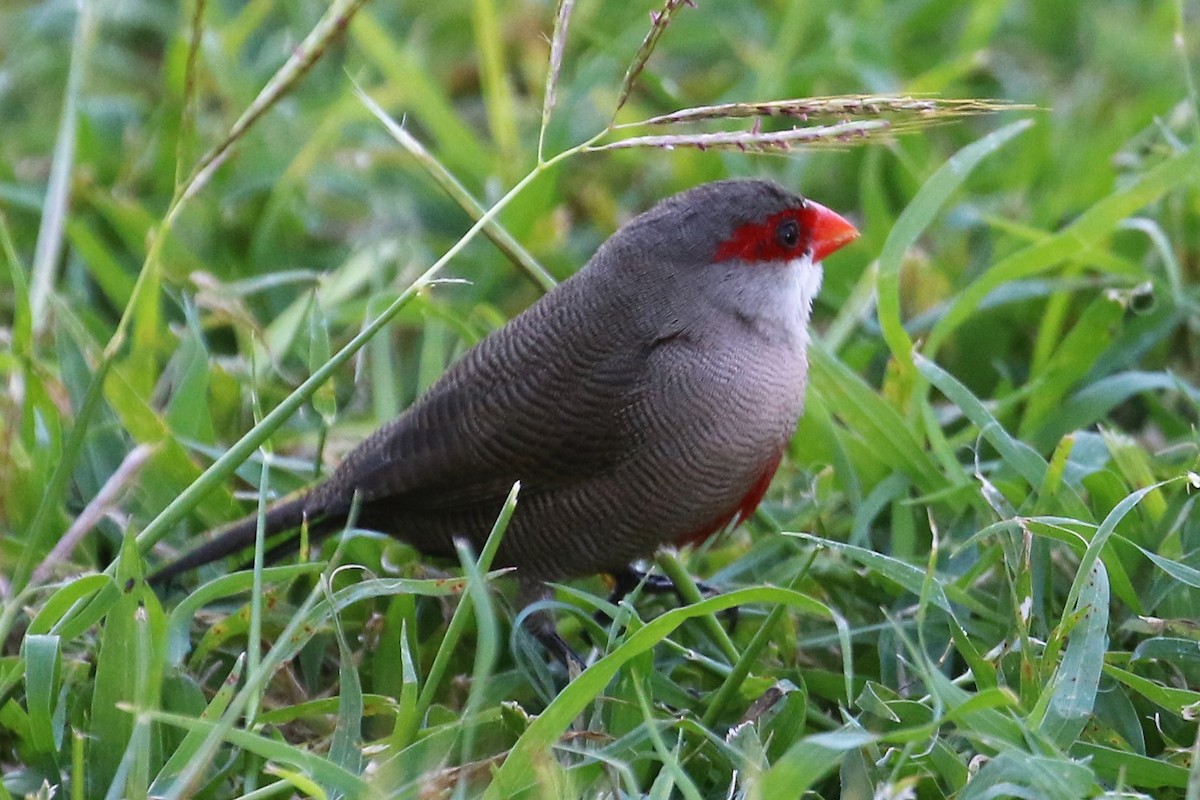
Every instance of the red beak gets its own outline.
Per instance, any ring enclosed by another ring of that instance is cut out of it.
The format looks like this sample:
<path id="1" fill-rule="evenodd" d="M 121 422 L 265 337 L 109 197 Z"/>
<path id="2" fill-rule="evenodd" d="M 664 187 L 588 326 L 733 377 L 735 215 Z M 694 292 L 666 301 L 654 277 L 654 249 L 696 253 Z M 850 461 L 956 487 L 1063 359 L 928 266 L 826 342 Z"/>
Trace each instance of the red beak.
<path id="1" fill-rule="evenodd" d="M 811 200 L 807 200 L 805 210 L 806 226 L 810 233 L 814 261 L 819 261 L 858 238 L 861 234 L 851 223 L 835 212 Z"/>

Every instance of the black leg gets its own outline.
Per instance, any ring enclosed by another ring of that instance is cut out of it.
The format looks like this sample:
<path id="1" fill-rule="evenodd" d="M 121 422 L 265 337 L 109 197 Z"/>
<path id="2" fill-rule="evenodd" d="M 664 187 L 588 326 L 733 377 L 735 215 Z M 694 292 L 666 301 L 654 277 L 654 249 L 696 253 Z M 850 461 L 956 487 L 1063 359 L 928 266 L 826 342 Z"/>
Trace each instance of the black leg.
<path id="1" fill-rule="evenodd" d="M 643 584 L 643 591 L 649 594 L 660 594 L 673 593 L 680 599 L 675 585 L 668 577 L 655 573 L 649 573 L 632 565 L 628 565 L 611 573 L 614 579 L 614 589 L 608 600 L 616 605 L 640 584 Z M 722 593 L 718 588 L 700 581 L 696 581 L 697 586 L 705 597 L 717 596 Z"/>
<path id="2" fill-rule="evenodd" d="M 585 662 L 557 632 L 553 616 L 546 609 L 529 614 L 524 623 L 526 628 L 549 653 L 557 661 L 566 669 L 570 679 L 577 677 L 587 666 Z M 549 593 L 544 583 L 534 580 L 522 579 L 519 586 L 518 599 L 519 605 L 523 608 L 548 597 Z"/>
<path id="3" fill-rule="evenodd" d="M 673 582 L 665 576 L 658 574 L 651 574 L 632 565 L 628 565 L 612 572 L 614 585 L 608 601 L 616 606 L 641 583 L 645 592 L 649 594 L 661 594 L 672 593 L 678 595 Z M 702 585 L 702 591 L 706 589 Z"/>
<path id="4" fill-rule="evenodd" d="M 630 564 L 612 572 L 614 585 L 608 601 L 614 605 L 619 604 L 629 594 L 641 584 L 644 593 L 656 595 L 671 593 L 682 602 L 674 583 L 668 577 L 654 573 L 648 573 Z M 736 627 L 738 620 L 738 610 L 736 606 L 722 612 L 732 632 Z M 721 594 L 719 589 L 703 582 L 697 581 L 697 586 L 706 598 Z M 608 624 L 612 621 L 602 612 L 598 612 L 595 616 L 596 621 L 603 626 Z"/>
<path id="5" fill-rule="evenodd" d="M 585 662 L 553 628 L 542 628 L 538 626 L 534 626 L 531 631 L 535 637 L 546 649 L 567 671 L 569 676 L 572 680 L 584 671 L 587 667 Z"/>

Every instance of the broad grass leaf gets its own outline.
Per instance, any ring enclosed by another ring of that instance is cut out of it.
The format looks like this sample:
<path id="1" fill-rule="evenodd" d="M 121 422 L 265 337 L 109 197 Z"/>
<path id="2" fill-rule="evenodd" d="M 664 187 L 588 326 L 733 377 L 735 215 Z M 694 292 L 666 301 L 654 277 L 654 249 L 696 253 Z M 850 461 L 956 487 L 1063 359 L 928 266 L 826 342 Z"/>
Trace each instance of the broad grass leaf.
<path id="1" fill-rule="evenodd" d="M 1038 729 L 1064 750 L 1076 740 L 1082 731 L 1095 704 L 1101 672 L 1108 643 L 1109 597 L 1108 576 L 1103 564 L 1097 560 L 1092 565 L 1089 577 L 1078 597 L 1078 607 L 1082 612 L 1082 619 L 1070 632 L 1070 638 L 1062 660 L 1039 702 L 1046 710 Z"/>
<path id="2" fill-rule="evenodd" d="M 66 230 L 71 247 L 100 289 L 114 307 L 123 308 L 132 295 L 135 281 L 112 246 L 96 230 L 91 220 L 77 217 L 68 221 Z"/>
<path id="3" fill-rule="evenodd" d="M 1110 511 L 1096 531 L 1083 555 L 1075 578 L 1069 591 L 1065 607 L 1068 611 L 1074 608 L 1077 599 L 1089 583 L 1092 563 L 1100 558 L 1109 539 L 1114 533 L 1116 527 L 1137 504 L 1149 494 L 1169 484 L 1183 480 L 1182 476 L 1142 488 L 1128 495 Z M 1140 603 L 1135 596 L 1129 604 L 1140 614 Z"/>
<path id="4" fill-rule="evenodd" d="M 861 547 L 868 546 L 870 528 L 874 520 L 894 502 L 901 500 L 906 496 L 910 483 L 903 474 L 894 474 L 878 483 L 856 508 L 850 535 L 848 539 L 849 544 Z"/>
<path id="5" fill-rule="evenodd" d="M 1075 430 L 1085 429 L 1102 418 L 1110 411 L 1130 398 L 1140 394 L 1164 391 L 1183 391 L 1188 393 L 1195 402 L 1200 401 L 1200 396 L 1177 377 L 1166 372 L 1126 371 L 1102 378 L 1090 384 L 1064 399 L 1057 408 L 1048 412 L 1035 432 L 1027 438 L 1037 448 L 1050 446 L 1062 436 Z"/>
<path id="6" fill-rule="evenodd" d="M 934 219 L 953 192 L 957 190 L 982 160 L 1031 126 L 1032 120 L 1019 120 L 997 130 L 957 152 L 927 180 L 893 225 L 879 257 L 878 310 L 880 328 L 894 358 L 906 365 L 912 362 L 913 342 L 904 329 L 900 316 L 900 272 L 904 256 Z"/>
<path id="7" fill-rule="evenodd" d="M 889 469 L 903 473 L 924 492 L 931 493 L 946 487 L 947 481 L 940 468 L 931 458 L 903 418 L 855 373 L 817 344 L 809 350 L 811 390 L 820 394 L 825 405 L 838 416 L 852 433 L 867 442 L 874 453 Z"/>
<path id="8" fill-rule="evenodd" d="M 37 613 L 30 622 L 27 631 L 28 636 L 53 632 L 57 634 L 62 633 L 57 629 L 65 616 L 80 602 L 110 587 L 115 591 L 116 587 L 112 577 L 102 574 L 84 576 L 70 581 L 57 588 L 41 605 Z M 89 625 L 96 620 L 90 620 Z"/>
<path id="9" fill-rule="evenodd" d="M 1177 561 L 1159 555 L 1138 545 L 1134 544 L 1145 556 L 1164 572 L 1169 575 L 1175 580 L 1194 588 L 1200 588 L 1200 570 Z"/>
<path id="10" fill-rule="evenodd" d="M 1200 691 L 1165 686 L 1136 673 L 1107 663 L 1104 667 L 1104 673 L 1148 700 L 1160 706 L 1175 715 L 1182 715 L 1185 708 L 1200 704 Z"/>
<path id="11" fill-rule="evenodd" d="M 1149 453 L 1142 444 L 1129 436 L 1103 427 L 1100 432 L 1112 457 L 1112 463 L 1120 477 L 1127 486 L 1146 486 L 1155 482 L 1155 472 L 1150 463 Z M 1155 525 L 1160 522 L 1167 509 L 1167 501 L 1161 489 L 1151 489 L 1141 500 L 1142 517 Z"/>
<path id="12" fill-rule="evenodd" d="M 687 620 L 747 603 L 784 603 L 801 612 L 836 618 L 826 606 L 800 593 L 779 588 L 764 586 L 738 590 L 666 612 L 631 635 L 613 651 L 587 669 L 564 689 L 529 726 L 513 747 L 483 796 L 487 798 L 508 798 L 536 781 L 536 763 L 547 755 L 562 734 L 586 707 L 603 693 L 619 670 L 630 660 L 651 649 Z"/>
<path id="13" fill-rule="evenodd" d="M 1041 456 L 1025 443 L 1012 437 L 969 390 L 933 362 L 917 354 L 916 363 L 921 373 L 960 408 L 999 453 L 1004 461 L 1035 489 L 1044 485 L 1049 465 Z M 1112 574 L 1113 585 L 1119 597 L 1134 608 L 1140 608 L 1140 602 L 1120 559 L 1105 554 L 1105 565 Z M 1085 504 L 1068 484 L 1063 484 L 1056 494 L 1066 513 L 1074 515 L 1077 519 L 1086 520 L 1091 516 Z M 1101 541 L 1106 541 L 1111 530 L 1100 526 L 1104 534 Z"/>
<path id="14" fill-rule="evenodd" d="M 297 722 L 302 722 L 306 719 L 328 718 L 338 713 L 341 698 L 337 695 L 299 702 L 292 705 L 284 706 L 264 711 L 255 716 L 256 722 L 266 725 L 286 725 Z M 396 705 L 393 696 L 362 693 L 362 713 L 358 720 L 362 721 L 366 717 L 381 715 L 391 716 L 395 713 Z"/>
<path id="15" fill-rule="evenodd" d="M 1140 642 L 1130 656 L 1130 661 L 1147 660 L 1158 660 L 1166 664 L 1173 665 L 1185 670 L 1193 669 L 1200 664 L 1200 643 L 1194 639 L 1161 636 L 1147 639 Z"/>
<path id="16" fill-rule="evenodd" d="M 925 568 L 916 566 L 872 550 L 827 539 L 800 532 L 783 532 L 787 536 L 792 536 L 815 544 L 842 552 L 867 567 L 893 581 L 919 598 L 926 591 L 930 601 L 940 609 L 952 615 L 954 611 L 950 600 L 947 596 L 942 582 L 936 579 L 926 587 L 927 574 Z"/>
<path id="17" fill-rule="evenodd" d="M 1086 553 L 1091 540 L 1085 533 L 1093 530 L 1096 526 L 1068 517 L 1038 516 L 1021 518 L 1024 527 L 1038 536 L 1063 543 L 1082 556 Z M 1123 602 L 1135 609 L 1140 609 L 1142 604 L 1139 593 L 1134 587 L 1126 567 L 1127 552 L 1122 552 L 1123 548 L 1110 547 L 1101 550 L 1100 557 L 1108 573 L 1113 593 Z M 1114 541 L 1123 543 L 1127 541 L 1118 537 Z"/>
<path id="18" fill-rule="evenodd" d="M 977 694 L 973 694 L 956 685 L 938 669 L 927 669 L 924 673 L 927 683 L 927 689 L 935 701 L 943 707 L 943 716 L 956 722 L 959 733 L 972 740 L 987 743 L 988 747 L 1019 747 L 1024 745 L 1028 731 L 1022 722 L 1014 717 L 1010 710 L 1014 703 L 1012 693 L 1002 689 L 989 689 Z M 1003 713 L 996 708 L 1005 709 Z"/>
<path id="19" fill-rule="evenodd" d="M 1044 458 L 1026 444 L 1008 434 L 979 399 L 961 383 L 935 363 L 919 354 L 914 354 L 916 367 L 925 378 L 957 406 L 978 428 L 982 436 L 997 450 L 1004 462 L 1034 488 L 1042 486 L 1048 465 Z"/>
<path id="20" fill-rule="evenodd" d="M 1090 303 L 1038 373 L 1030 376 L 1030 391 L 1017 433 L 1023 440 L 1044 421 L 1047 415 L 1056 410 L 1067 393 L 1089 372 L 1099 355 L 1107 348 L 1124 313 L 1122 306 L 1103 292 Z"/>
<path id="21" fill-rule="evenodd" d="M 863 730 L 844 729 L 804 737 L 787 750 L 763 775 L 761 783 L 761 796 L 765 798 L 797 797 L 836 767 L 849 752 L 856 751 L 877 741 L 877 735 Z"/>
<path id="22" fill-rule="evenodd" d="M 1116 229 L 1124 219 L 1168 192 L 1194 179 L 1200 164 L 1200 150 L 1193 148 L 1173 156 L 1146 170 L 1089 208 L 1071 223 L 1051 236 L 1012 254 L 995 263 L 980 277 L 960 292 L 951 306 L 930 332 L 922 351 L 931 359 L 949 337 L 974 311 L 980 302 L 993 289 L 1007 282 L 1036 275 L 1095 247 Z"/>
<path id="23" fill-rule="evenodd" d="M 330 761 L 355 775 L 361 771 L 363 763 L 361 748 L 362 740 L 363 695 L 356 660 L 347 640 L 338 614 L 332 614 L 331 619 L 339 653 L 337 717 L 328 755 Z M 342 797 L 335 787 L 325 787 L 331 798 Z"/>
<path id="24" fill-rule="evenodd" d="M 1081 758 L 1086 758 L 1098 774 L 1109 781 L 1120 782 L 1143 789 L 1162 788 L 1186 788 L 1189 784 L 1189 770 L 1178 764 L 1091 742 L 1078 742 L 1072 749 L 1072 754 Z"/>
<path id="25" fill-rule="evenodd" d="M 253 572 L 240 571 L 219 578 L 203 585 L 177 605 L 170 615 L 167 627 L 167 637 L 170 643 L 168 650 L 171 664 L 181 663 L 189 648 L 188 630 L 192 619 L 199 609 L 217 600 L 250 591 L 253 583 Z M 443 596 L 461 593 L 466 585 L 466 578 L 445 579 L 374 579 L 358 582 L 337 591 L 329 602 L 320 604 L 315 614 L 326 613 L 330 602 L 337 611 L 362 600 L 404 593 L 426 596 Z M 300 575 L 320 573 L 326 566 L 323 561 L 285 566 L 263 568 L 263 584 L 283 582 Z M 488 574 L 489 580 L 504 574 L 502 569 Z"/>
<path id="26" fill-rule="evenodd" d="M 110 579 L 101 586 L 94 594 L 89 592 L 82 595 L 79 602 L 74 605 L 52 624 L 51 632 L 61 636 L 64 641 L 72 641 L 82 636 L 94 625 L 106 616 L 123 595 L 122 589 L 117 582 Z"/>
<path id="27" fill-rule="evenodd" d="M 154 474 L 154 480 L 144 482 L 143 491 L 149 494 L 155 506 L 162 507 L 178 496 L 181 491 L 199 478 L 201 471 L 165 417 L 150 404 L 145 396 L 140 395 L 121 368 L 112 369 L 105 384 L 105 396 L 124 429 L 137 443 L 158 446 L 145 470 L 146 474 Z M 214 526 L 237 515 L 237 508 L 227 484 L 217 485 L 201 498 L 194 509 L 204 524 Z"/>
<path id="28" fill-rule="evenodd" d="M 1027 800 L 1072 800 L 1092 796 L 1096 787 L 1092 771 L 1087 766 L 1064 757 L 1058 758 L 1039 756 L 1016 750 L 1008 750 L 987 761 L 970 781 L 960 796 L 960 800 L 995 800 L 1017 797 Z"/>
<path id="29" fill-rule="evenodd" d="M 241 729 L 232 728 L 219 731 L 223 741 L 279 764 L 288 765 L 324 787 L 330 787 L 349 797 L 367 797 L 367 787 L 361 778 L 329 760 L 325 755 Z M 160 711 L 148 711 L 147 715 L 152 721 L 175 726 L 190 732 L 196 732 L 206 738 L 218 732 L 218 723 L 204 718 L 198 719 Z"/>
<path id="30" fill-rule="evenodd" d="M 366 295 L 372 287 L 374 274 L 385 268 L 388 261 L 394 254 L 392 247 L 382 245 L 364 249 L 354 254 L 330 273 L 321 277 L 313 292 L 305 292 L 298 296 L 283 310 L 274 316 L 265 329 L 263 345 L 256 346 L 255 361 L 261 364 L 270 364 L 279 361 L 293 349 L 304 345 L 299 352 L 301 357 L 309 355 L 310 321 L 314 304 L 325 310 L 342 307 L 351 300 Z M 314 372 L 326 362 L 310 363 L 310 371 Z"/>
<path id="31" fill-rule="evenodd" d="M 165 623 L 158 601 L 145 585 L 140 574 L 141 563 L 132 536 L 126 536 L 118 564 L 116 578 L 123 591 L 104 617 L 97 660 L 88 731 L 89 739 L 87 747 L 89 792 L 96 793 L 108 792 L 123 761 L 135 730 L 135 718 L 129 709 L 148 709 L 157 705 L 162 676 Z M 117 792 L 123 792 L 125 787 L 115 786 Z"/>
<path id="32" fill-rule="evenodd" d="M 194 729 L 188 731 L 181 742 L 163 765 L 150 787 L 150 796 L 163 796 L 175 790 L 173 782 L 198 753 L 205 737 L 202 731 Z M 200 718 L 209 721 L 220 718 L 232 701 L 241 678 L 245 662 L 245 654 L 241 654 L 237 658 L 226 678 L 214 694 Z"/>
<path id="33" fill-rule="evenodd" d="M 182 338 L 163 374 L 173 388 L 166 406 L 164 418 L 167 427 L 176 437 L 210 444 L 216 441 L 212 418 L 212 409 L 209 395 L 210 355 L 205 347 L 199 327 L 193 316 L 189 315 L 189 335 Z"/>
<path id="34" fill-rule="evenodd" d="M 456 174 L 481 180 L 490 173 L 494 161 L 485 142 L 464 122 L 434 76 L 430 74 L 418 53 L 412 46 L 405 46 L 378 21 L 370 8 L 360 10 L 349 33 L 365 59 L 386 77 L 390 85 L 404 90 L 398 102 L 430 133 L 442 158 Z"/>
<path id="35" fill-rule="evenodd" d="M 322 364 L 328 361 L 331 355 L 329 323 L 324 309 L 313 292 L 309 296 L 311 301 L 308 307 L 308 366 L 310 374 L 320 368 Z M 332 422 L 337 412 L 337 398 L 333 382 L 327 382 L 317 389 L 311 399 L 314 408 L 327 426 Z"/>
<path id="36" fill-rule="evenodd" d="M 61 661 L 60 637 L 52 635 L 32 635 L 25 638 L 23 654 L 25 665 L 25 696 L 29 719 L 29 738 L 27 745 L 38 762 L 56 772 L 59 766 L 59 744 L 62 739 L 64 720 L 59 704 L 60 669 Z"/>

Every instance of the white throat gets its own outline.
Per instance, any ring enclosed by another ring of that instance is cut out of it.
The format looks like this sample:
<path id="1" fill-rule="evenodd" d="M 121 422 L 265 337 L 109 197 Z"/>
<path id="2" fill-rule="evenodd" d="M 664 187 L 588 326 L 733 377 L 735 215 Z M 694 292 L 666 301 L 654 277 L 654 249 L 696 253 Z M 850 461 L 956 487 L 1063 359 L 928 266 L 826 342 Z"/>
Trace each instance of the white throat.
<path id="1" fill-rule="evenodd" d="M 790 291 L 793 296 L 795 304 L 801 310 L 804 323 L 808 323 L 813 302 L 819 293 L 822 285 L 823 277 L 823 268 L 821 262 L 814 262 L 809 254 L 799 258 L 793 259 L 787 263 L 787 272 L 791 276 L 792 284 Z"/>
<path id="2" fill-rule="evenodd" d="M 821 287 L 823 275 L 822 266 L 808 255 L 772 264 L 736 262 L 728 266 L 720 285 L 714 286 L 715 304 L 731 313 L 744 324 L 750 324 L 769 340 L 789 346 L 804 348 L 810 339 L 807 330 L 813 302 Z"/>

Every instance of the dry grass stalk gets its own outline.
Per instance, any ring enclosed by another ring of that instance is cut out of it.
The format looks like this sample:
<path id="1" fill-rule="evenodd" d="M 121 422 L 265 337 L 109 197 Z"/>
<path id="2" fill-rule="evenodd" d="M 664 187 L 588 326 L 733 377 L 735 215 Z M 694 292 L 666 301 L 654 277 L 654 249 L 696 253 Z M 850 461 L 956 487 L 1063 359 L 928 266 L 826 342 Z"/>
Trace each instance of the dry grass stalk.
<path id="1" fill-rule="evenodd" d="M 614 128 L 626 128 L 665 124 L 679 124 L 715 119 L 776 117 L 790 117 L 804 121 L 814 118 L 840 118 L 846 121 L 851 117 L 894 115 L 912 115 L 945 118 L 983 114 L 1006 110 L 1030 110 L 1033 106 L 1009 104 L 1001 101 L 974 99 L 945 99 L 925 97 L 866 95 L 844 95 L 761 102 L 733 103 L 689 108 L 637 122 L 618 124 Z"/>
<path id="2" fill-rule="evenodd" d="M 202 157 L 186 183 L 181 197 L 190 197 L 203 186 L 216 167 L 226 158 L 230 149 L 262 115 L 292 89 L 322 56 L 336 37 L 340 35 L 366 0 L 337 0 L 295 50 L 289 59 L 272 77 L 230 129 L 225 138 Z"/>
<path id="3" fill-rule="evenodd" d="M 966 116 L 1032 108 L 989 100 L 924 98 L 905 96 L 848 95 L 763 102 L 735 103 L 689 108 L 637 122 L 613 126 L 612 131 L 657 125 L 674 125 L 726 119 L 755 119 L 749 130 L 686 133 L 633 136 L 588 147 L 589 152 L 640 147 L 716 149 L 733 149 L 753 153 L 776 152 L 794 147 L 841 146 L 868 140 L 874 141 Z M 836 123 L 774 131 L 762 131 L 762 118 L 784 118 L 807 120 L 812 118 L 839 119 Z"/>
<path id="4" fill-rule="evenodd" d="M 105 483 L 34 571 L 30 581 L 34 585 L 44 582 L 53 572 L 54 568 L 67 560 L 77 545 L 92 531 L 105 515 L 113 511 L 120 496 L 132 485 L 142 468 L 157 449 L 149 444 L 141 444 L 128 453 L 118 469 L 113 472 Z"/>
<path id="5" fill-rule="evenodd" d="M 623 107 L 631 92 L 634 84 L 657 45 L 658 41 L 670 23 L 673 15 L 684 6 L 696 7 L 693 0 L 667 0 L 661 12 L 651 12 L 652 25 L 625 74 L 614 110 L 614 116 Z"/>
<path id="6" fill-rule="evenodd" d="M 543 99 L 542 115 L 538 145 L 538 160 L 544 160 L 544 138 L 557 97 L 557 85 L 560 74 L 567 35 L 569 19 L 574 7 L 574 0 L 559 0 L 553 33 L 550 42 L 551 46 L 548 65 L 546 82 Z"/>
<path id="7" fill-rule="evenodd" d="M 748 131 L 735 131 L 637 136 L 588 147 L 591 152 L 642 147 L 673 149 L 677 147 L 691 147 L 701 150 L 714 149 L 737 150 L 750 153 L 764 153 L 786 151 L 796 146 L 843 145 L 894 132 L 894 127 L 887 120 L 864 120 L 833 125 L 789 129 L 784 131 L 764 132 L 756 128 Z"/>
<path id="8" fill-rule="evenodd" d="M 383 124 L 395 141 L 405 148 L 430 176 L 475 222 L 485 214 L 485 209 L 451 171 L 447 168 L 412 135 L 405 129 L 404 125 L 395 121 L 360 87 L 354 85 L 357 96 L 374 116 Z M 484 226 L 483 232 L 507 258 L 544 291 L 548 291 L 554 287 L 556 281 L 541 265 L 495 218 Z"/>
<path id="9" fill-rule="evenodd" d="M 195 122 L 197 106 L 197 88 L 196 68 L 203 36 L 203 23 L 207 0 L 195 0 L 194 4 L 185 70 L 185 81 L 179 132 L 176 144 L 175 189 L 179 190 L 186 177 L 184 165 L 190 161 L 195 133 Z"/>

